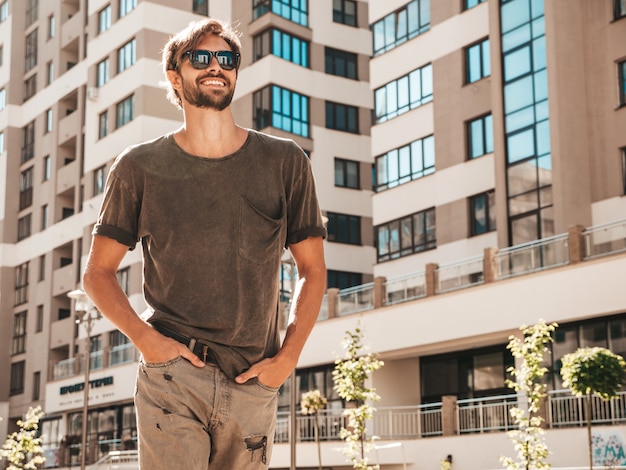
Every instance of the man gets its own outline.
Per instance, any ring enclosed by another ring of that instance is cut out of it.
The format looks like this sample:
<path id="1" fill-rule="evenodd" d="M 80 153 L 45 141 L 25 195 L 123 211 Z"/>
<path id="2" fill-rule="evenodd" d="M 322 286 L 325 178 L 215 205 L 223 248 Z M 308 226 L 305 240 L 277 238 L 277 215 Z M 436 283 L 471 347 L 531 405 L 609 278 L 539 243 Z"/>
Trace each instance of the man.
<path id="1" fill-rule="evenodd" d="M 141 469 L 201 469 L 232 470 L 268 468 L 276 419 L 278 389 L 296 367 L 299 355 L 315 323 L 326 284 L 322 238 L 326 237 L 308 157 L 293 141 L 270 136 L 236 126 L 230 107 L 240 64 L 240 44 L 238 34 L 219 20 L 208 19 L 192 24 L 169 40 L 163 51 L 163 63 L 168 85 L 168 98 L 182 109 L 185 121 L 180 129 L 151 141 L 128 148 L 116 160 L 110 172 L 83 279 L 84 288 L 101 312 L 129 337 L 142 354 L 136 384 L 140 463 Z M 122 257 L 140 241 L 143 249 L 144 295 L 149 308 L 141 317 L 133 310 L 115 278 Z M 280 258 L 287 247 L 297 266 L 299 277 L 284 340 L 280 345 L 278 317 Z"/>

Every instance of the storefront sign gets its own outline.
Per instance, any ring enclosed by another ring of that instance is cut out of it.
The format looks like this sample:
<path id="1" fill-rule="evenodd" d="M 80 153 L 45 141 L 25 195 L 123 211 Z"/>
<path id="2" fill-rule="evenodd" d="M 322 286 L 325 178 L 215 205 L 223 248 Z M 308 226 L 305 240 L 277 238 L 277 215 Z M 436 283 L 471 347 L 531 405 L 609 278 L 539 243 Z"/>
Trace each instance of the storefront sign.
<path id="1" fill-rule="evenodd" d="M 113 376 L 109 376 L 101 379 L 97 379 L 89 381 L 90 388 L 96 388 L 111 385 L 115 382 Z M 72 393 L 79 392 L 84 390 L 85 383 L 83 382 L 72 385 L 60 387 L 60 395 L 64 395 L 68 393 Z"/>

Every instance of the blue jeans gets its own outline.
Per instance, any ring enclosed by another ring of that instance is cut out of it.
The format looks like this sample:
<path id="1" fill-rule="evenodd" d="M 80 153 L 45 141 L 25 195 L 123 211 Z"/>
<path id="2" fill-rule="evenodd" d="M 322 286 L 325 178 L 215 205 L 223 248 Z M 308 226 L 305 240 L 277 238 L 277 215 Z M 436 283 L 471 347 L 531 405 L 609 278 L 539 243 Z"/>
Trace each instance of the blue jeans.
<path id="1" fill-rule="evenodd" d="M 166 363 L 150 364 L 140 361 L 136 385 L 135 402 L 137 410 L 140 468 L 144 470 L 173 469 L 198 470 L 259 470 L 268 468 L 272 449 L 276 422 L 278 390 L 258 383 L 237 384 L 225 376 L 217 365 L 209 364 L 199 369 L 180 357 Z"/>

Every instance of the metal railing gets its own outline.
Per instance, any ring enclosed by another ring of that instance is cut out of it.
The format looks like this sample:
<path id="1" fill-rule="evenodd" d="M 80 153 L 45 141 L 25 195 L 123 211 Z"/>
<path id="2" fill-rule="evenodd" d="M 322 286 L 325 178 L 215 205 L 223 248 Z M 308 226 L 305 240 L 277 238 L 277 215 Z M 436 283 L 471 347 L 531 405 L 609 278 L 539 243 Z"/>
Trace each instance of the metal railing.
<path id="1" fill-rule="evenodd" d="M 399 277 L 388 279 L 385 283 L 385 298 L 384 300 L 386 305 L 391 305 L 417 299 L 421 298 L 426 296 L 426 275 L 424 271 Z"/>
<path id="2" fill-rule="evenodd" d="M 514 426 L 510 413 L 511 408 L 517 406 L 517 395 L 502 395 L 493 397 L 470 399 L 458 400 L 456 412 L 457 412 L 458 434 L 469 433 L 480 433 L 494 431 L 506 431 L 512 429 Z"/>
<path id="3" fill-rule="evenodd" d="M 90 354 L 90 370 L 101 370 L 107 367 L 117 366 L 138 361 L 139 357 L 139 352 L 131 342 L 104 350 L 95 351 Z M 52 381 L 60 380 L 84 374 L 84 355 L 81 354 L 74 357 L 62 360 L 52 365 Z"/>
<path id="4" fill-rule="evenodd" d="M 346 289 L 340 290 L 337 300 L 337 316 L 344 316 L 366 310 L 370 310 L 374 308 L 374 284 L 371 283 L 366 284 Z"/>
<path id="5" fill-rule="evenodd" d="M 569 251 L 568 234 L 562 234 L 556 236 L 535 241 L 499 250 L 495 256 L 497 275 L 497 279 L 504 279 L 519 275 L 530 273 L 546 269 L 565 265 L 569 263 Z"/>
<path id="6" fill-rule="evenodd" d="M 437 279 L 436 293 L 443 293 L 461 289 L 484 283 L 484 257 L 480 256 L 440 266 L 436 269 Z"/>
<path id="7" fill-rule="evenodd" d="M 560 390 L 550 392 L 548 401 L 549 407 L 548 419 L 550 427 L 561 427 L 586 426 L 587 420 L 586 404 L 585 403 L 586 397 L 573 396 L 569 391 Z M 606 402 L 596 395 L 592 395 L 591 400 L 591 420 L 592 424 L 626 424 L 626 391 L 621 391 L 617 397 Z"/>
<path id="8" fill-rule="evenodd" d="M 582 232 L 584 251 L 584 259 L 590 259 L 607 255 L 626 251 L 626 220 L 600 225 L 586 229 Z"/>
<path id="9" fill-rule="evenodd" d="M 493 432 L 503 432 L 515 429 L 516 425 L 510 414 L 512 408 L 519 406 L 519 397 L 514 394 L 457 400 L 455 405 L 445 410 L 442 402 L 421 405 L 384 407 L 376 407 L 373 419 L 367 424 L 367 434 L 384 440 L 393 439 L 412 439 L 444 435 L 443 425 L 444 417 L 448 412 L 451 418 L 449 422 L 456 422 L 455 429 L 449 430 L 457 434 L 467 434 Z M 546 397 L 546 424 L 548 428 L 577 427 L 586 426 L 584 398 L 572 395 L 569 391 L 562 390 L 549 392 Z M 606 402 L 594 395 L 592 399 L 592 424 L 623 425 L 626 421 L 626 391 L 622 391 L 617 398 Z M 332 410 L 322 410 L 318 413 L 319 433 L 320 441 L 339 440 L 340 429 L 348 424 L 342 408 Z M 315 440 L 315 416 L 296 413 L 296 439 L 303 442 Z M 276 443 L 289 443 L 289 412 L 278 412 Z"/>

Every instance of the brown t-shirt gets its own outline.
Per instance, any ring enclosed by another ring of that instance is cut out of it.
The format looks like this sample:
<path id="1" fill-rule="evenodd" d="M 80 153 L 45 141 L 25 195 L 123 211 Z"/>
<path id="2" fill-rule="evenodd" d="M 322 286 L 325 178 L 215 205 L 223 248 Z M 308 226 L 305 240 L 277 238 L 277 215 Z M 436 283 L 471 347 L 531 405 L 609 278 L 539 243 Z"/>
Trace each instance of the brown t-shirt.
<path id="1" fill-rule="evenodd" d="M 128 148 L 116 160 L 108 176 L 104 198 L 93 234 L 110 237 L 132 249 L 141 241 L 144 265 L 144 296 L 149 308 L 146 317 L 180 333 L 210 344 L 223 371 L 233 378 L 258 360 L 275 355 L 279 347 L 278 309 L 280 260 L 286 247 L 310 237 L 326 236 L 309 159 L 295 142 L 249 130 L 247 140 L 237 152 L 219 159 L 197 157 L 184 152 L 176 143 L 172 134 Z"/>

